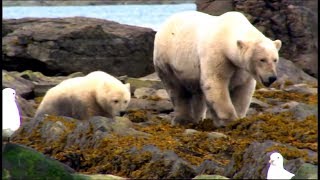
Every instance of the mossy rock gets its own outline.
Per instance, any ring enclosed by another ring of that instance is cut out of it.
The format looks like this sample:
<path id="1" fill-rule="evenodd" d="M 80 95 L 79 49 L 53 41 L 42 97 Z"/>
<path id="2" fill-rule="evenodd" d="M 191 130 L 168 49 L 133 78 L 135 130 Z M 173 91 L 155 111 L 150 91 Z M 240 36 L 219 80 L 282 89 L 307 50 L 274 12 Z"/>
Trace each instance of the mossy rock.
<path id="1" fill-rule="evenodd" d="M 318 166 L 310 164 L 311 163 L 306 163 L 302 165 L 295 174 L 295 176 L 291 179 L 318 179 L 317 173 L 318 171 Z"/>
<path id="2" fill-rule="evenodd" d="M 2 160 L 3 170 L 2 168 L 3 176 L 2 174 L 3 179 L 43 179 L 41 178 L 48 179 L 71 179 L 73 178 L 71 174 L 75 171 L 69 167 L 38 152 L 30 148 L 20 145 L 11 143 L 3 144 Z"/>
<path id="3" fill-rule="evenodd" d="M 199 175 L 193 178 L 194 179 L 229 179 L 229 178 L 219 175 Z"/>
<path id="4" fill-rule="evenodd" d="M 125 178 L 124 178 L 117 176 L 106 174 L 98 174 L 90 175 L 80 174 L 76 173 L 78 174 L 73 174 L 73 179 L 78 180 L 103 180 L 101 179 L 106 180 L 112 180 L 127 179 Z"/>
<path id="5" fill-rule="evenodd" d="M 135 89 L 144 87 L 145 88 L 164 89 L 162 88 L 164 88 L 162 82 L 160 81 L 144 80 L 143 80 L 136 78 L 128 78 L 123 81 L 126 83 L 130 83 L 132 93 L 133 91 L 134 93 Z"/>

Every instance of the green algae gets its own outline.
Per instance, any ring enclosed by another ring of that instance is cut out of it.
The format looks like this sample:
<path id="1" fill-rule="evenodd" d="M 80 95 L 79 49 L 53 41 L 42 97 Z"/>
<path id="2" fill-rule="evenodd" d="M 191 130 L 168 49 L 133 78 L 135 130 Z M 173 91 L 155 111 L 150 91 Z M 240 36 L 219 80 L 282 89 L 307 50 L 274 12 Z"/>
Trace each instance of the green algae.
<path id="1" fill-rule="evenodd" d="M 72 177 L 68 171 L 67 171 L 63 165 L 58 162 L 51 159 L 47 158 L 42 154 L 28 148 L 25 148 L 19 145 L 10 144 L 6 144 L 5 149 L 3 153 L 3 161 L 4 165 L 9 164 L 6 170 L 10 172 L 10 178 L 17 179 L 37 179 L 41 178 L 52 179 L 72 179 Z"/>

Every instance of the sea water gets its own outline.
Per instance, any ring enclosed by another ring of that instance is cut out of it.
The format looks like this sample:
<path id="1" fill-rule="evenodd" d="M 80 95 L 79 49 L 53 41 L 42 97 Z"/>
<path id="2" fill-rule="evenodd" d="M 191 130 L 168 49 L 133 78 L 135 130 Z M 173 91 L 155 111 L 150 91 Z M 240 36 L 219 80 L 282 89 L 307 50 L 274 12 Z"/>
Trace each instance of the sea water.
<path id="1" fill-rule="evenodd" d="M 178 12 L 192 10 L 196 10 L 196 4 L 162 4 L 160 5 L 107 5 L 85 6 L 17 6 L 3 7 L 3 19 L 16 19 L 28 17 L 45 18 L 54 18 L 69 17 L 80 16 L 96 18 L 110 20 L 118 22 L 118 23 L 152 28 L 152 29 L 157 30 L 166 19 L 171 15 Z"/>

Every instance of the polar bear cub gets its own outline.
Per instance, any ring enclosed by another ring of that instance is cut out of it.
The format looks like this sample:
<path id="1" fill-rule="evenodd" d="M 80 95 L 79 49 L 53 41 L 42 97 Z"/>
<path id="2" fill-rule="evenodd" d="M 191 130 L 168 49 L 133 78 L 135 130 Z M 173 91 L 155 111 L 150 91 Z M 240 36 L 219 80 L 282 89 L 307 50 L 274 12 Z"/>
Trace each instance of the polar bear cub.
<path id="1" fill-rule="evenodd" d="M 43 116 L 45 114 L 71 117 L 82 120 L 85 120 L 92 116 L 97 116 L 114 117 L 126 109 L 131 99 L 130 84 L 124 84 L 113 76 L 101 71 L 94 71 L 83 77 L 77 77 L 65 80 L 48 91 L 37 109 L 35 117 Z"/>
<path id="2" fill-rule="evenodd" d="M 254 27 L 242 13 L 236 12 L 228 12 L 219 16 L 213 16 L 203 13 L 195 11 L 188 11 L 175 14 L 166 21 L 156 34 L 154 44 L 154 65 L 156 71 L 163 83 L 174 105 L 175 117 L 172 123 L 179 124 L 198 123 L 199 120 L 204 118 L 208 108 L 216 126 L 224 126 L 229 122 L 245 116 L 249 106 L 257 81 L 267 86 L 273 83 L 277 78 L 276 68 L 278 63 L 279 57 L 278 52 L 281 47 L 281 41 L 277 40 L 273 41 L 262 34 L 259 30 Z"/>

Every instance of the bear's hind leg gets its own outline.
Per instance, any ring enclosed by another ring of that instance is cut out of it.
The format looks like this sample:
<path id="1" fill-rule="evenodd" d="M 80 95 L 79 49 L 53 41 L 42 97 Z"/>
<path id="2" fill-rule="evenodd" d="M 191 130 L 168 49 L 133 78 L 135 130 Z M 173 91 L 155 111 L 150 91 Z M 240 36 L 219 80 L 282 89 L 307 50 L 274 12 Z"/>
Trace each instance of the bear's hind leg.
<path id="1" fill-rule="evenodd" d="M 207 110 L 205 98 L 203 94 L 193 94 L 191 100 L 191 110 L 194 123 L 197 123 L 201 120 L 205 118 L 206 118 L 206 108 Z"/>

